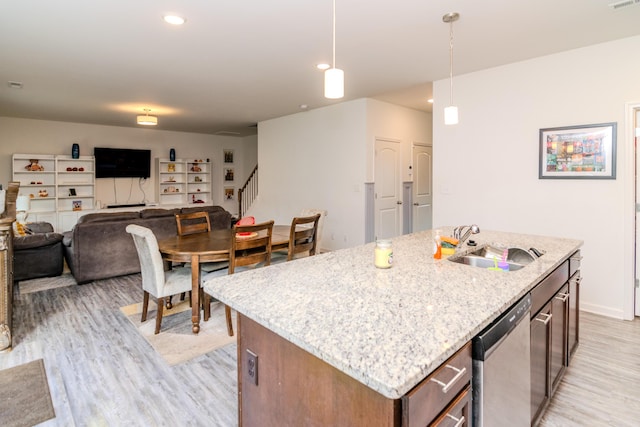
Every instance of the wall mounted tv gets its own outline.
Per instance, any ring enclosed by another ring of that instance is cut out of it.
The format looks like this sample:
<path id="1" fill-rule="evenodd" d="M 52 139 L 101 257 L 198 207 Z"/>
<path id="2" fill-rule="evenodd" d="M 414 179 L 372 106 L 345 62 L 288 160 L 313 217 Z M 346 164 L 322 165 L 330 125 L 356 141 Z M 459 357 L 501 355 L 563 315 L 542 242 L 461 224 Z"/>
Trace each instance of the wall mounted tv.
<path id="1" fill-rule="evenodd" d="M 146 178 L 150 177 L 151 156 L 151 150 L 134 149 L 106 148 L 94 147 L 95 167 L 95 178 L 125 178 L 129 177 L 138 178 Z"/>

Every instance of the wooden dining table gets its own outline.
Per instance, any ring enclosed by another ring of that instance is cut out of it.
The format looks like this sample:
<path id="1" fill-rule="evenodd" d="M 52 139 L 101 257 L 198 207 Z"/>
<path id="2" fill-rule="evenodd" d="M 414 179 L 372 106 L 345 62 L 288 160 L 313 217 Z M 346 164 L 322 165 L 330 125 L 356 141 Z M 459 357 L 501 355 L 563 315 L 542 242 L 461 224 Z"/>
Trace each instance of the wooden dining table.
<path id="1" fill-rule="evenodd" d="M 198 233 L 182 236 L 177 235 L 173 237 L 159 240 L 158 245 L 164 261 L 168 264 L 172 262 L 191 262 L 192 290 L 191 294 L 192 302 L 192 330 L 196 335 L 200 329 L 200 294 L 199 290 L 201 277 L 200 264 L 205 262 L 228 261 L 233 229 L 223 229 L 202 233 Z M 288 248 L 290 231 L 290 225 L 274 225 L 272 232 L 272 251 L 286 249 Z"/>

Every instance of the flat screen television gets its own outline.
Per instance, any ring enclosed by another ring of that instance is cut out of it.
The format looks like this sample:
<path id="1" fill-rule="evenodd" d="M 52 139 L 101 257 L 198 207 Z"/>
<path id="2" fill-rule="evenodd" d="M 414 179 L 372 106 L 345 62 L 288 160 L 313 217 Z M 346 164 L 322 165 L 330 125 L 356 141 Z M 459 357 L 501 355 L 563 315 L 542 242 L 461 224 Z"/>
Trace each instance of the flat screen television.
<path id="1" fill-rule="evenodd" d="M 94 147 L 95 167 L 95 178 L 125 178 L 129 177 L 136 178 L 146 178 L 150 177 L 151 156 L 151 151 L 142 149 L 127 149 Z"/>

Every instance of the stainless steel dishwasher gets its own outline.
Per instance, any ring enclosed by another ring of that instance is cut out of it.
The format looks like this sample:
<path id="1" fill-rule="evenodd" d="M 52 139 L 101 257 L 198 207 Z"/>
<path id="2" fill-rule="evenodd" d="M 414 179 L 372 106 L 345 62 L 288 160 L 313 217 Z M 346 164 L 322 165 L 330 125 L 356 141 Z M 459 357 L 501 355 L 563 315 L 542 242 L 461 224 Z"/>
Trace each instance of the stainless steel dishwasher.
<path id="1" fill-rule="evenodd" d="M 472 418 L 474 427 L 509 427 L 530 426 L 531 397 L 530 348 L 530 330 L 529 317 L 532 297 L 528 294 L 486 328 L 472 340 L 473 369 L 472 382 Z"/>

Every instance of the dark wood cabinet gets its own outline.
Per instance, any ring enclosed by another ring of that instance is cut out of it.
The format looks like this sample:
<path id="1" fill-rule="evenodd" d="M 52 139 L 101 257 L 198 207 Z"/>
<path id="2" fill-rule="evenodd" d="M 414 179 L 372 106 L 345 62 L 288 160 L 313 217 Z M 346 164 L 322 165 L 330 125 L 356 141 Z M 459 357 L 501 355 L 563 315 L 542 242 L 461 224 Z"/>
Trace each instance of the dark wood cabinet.
<path id="1" fill-rule="evenodd" d="M 532 291 L 531 342 L 531 408 L 532 426 L 537 424 L 547 405 L 561 381 L 569 362 L 570 357 L 578 343 L 579 305 L 580 251 L 579 250 L 538 284 Z"/>
<path id="2" fill-rule="evenodd" d="M 556 294 L 551 301 L 551 334 L 550 363 L 551 395 L 556 389 L 565 371 L 567 359 L 567 347 L 569 304 L 569 299 L 568 284 L 565 284 Z"/>
<path id="3" fill-rule="evenodd" d="M 551 304 L 549 301 L 531 320 L 531 349 L 531 407 L 532 425 L 536 423 L 550 398 L 550 376 L 551 332 L 551 321 L 552 317 L 551 308 Z"/>
<path id="4" fill-rule="evenodd" d="M 427 426 L 470 426 L 471 400 L 470 385 L 472 362 L 469 342 L 401 399 L 389 399 L 250 319 L 240 314 L 238 318 L 238 391 L 239 423 L 240 427 L 257 426 L 311 425 L 324 426 Z"/>

